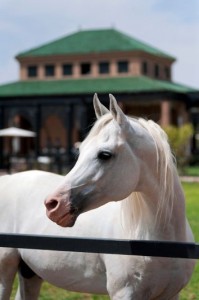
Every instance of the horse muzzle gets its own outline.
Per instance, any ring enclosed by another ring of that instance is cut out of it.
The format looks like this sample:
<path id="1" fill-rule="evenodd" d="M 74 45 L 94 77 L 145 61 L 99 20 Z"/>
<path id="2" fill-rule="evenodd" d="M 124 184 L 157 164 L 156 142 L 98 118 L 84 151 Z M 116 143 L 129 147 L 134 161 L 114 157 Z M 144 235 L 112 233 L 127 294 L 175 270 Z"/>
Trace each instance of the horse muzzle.
<path id="1" fill-rule="evenodd" d="M 45 204 L 47 217 L 52 221 L 63 227 L 72 227 L 74 224 L 76 220 L 78 215 L 77 211 L 72 205 L 70 201 L 70 192 L 68 191 L 63 193 L 59 192 L 56 193 L 48 196 L 46 199 L 44 203 Z"/>

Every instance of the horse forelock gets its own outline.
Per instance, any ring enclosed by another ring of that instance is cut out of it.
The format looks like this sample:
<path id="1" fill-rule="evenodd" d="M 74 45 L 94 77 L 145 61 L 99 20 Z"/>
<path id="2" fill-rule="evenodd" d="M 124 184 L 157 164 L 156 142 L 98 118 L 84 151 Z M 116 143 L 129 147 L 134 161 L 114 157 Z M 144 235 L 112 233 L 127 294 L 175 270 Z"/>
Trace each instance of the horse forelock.
<path id="1" fill-rule="evenodd" d="M 113 116 L 111 114 L 110 112 L 110 114 L 106 114 L 104 115 L 94 123 L 94 125 L 90 131 L 86 139 L 87 140 L 88 140 L 94 137 L 95 136 L 97 136 L 104 127 L 113 120 Z"/>

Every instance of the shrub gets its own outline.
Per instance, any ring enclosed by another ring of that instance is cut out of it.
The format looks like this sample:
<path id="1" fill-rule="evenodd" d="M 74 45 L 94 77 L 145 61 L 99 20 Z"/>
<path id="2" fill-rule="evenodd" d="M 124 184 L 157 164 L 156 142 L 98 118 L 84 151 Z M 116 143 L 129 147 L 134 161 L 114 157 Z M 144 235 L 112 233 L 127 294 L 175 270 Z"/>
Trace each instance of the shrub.
<path id="1" fill-rule="evenodd" d="M 174 152 L 179 170 L 182 171 L 183 169 L 188 163 L 190 159 L 190 140 L 193 134 L 193 126 L 190 124 L 185 124 L 180 127 L 170 125 L 164 128 L 163 128 L 167 134 L 168 135 L 168 139 L 172 150 Z"/>

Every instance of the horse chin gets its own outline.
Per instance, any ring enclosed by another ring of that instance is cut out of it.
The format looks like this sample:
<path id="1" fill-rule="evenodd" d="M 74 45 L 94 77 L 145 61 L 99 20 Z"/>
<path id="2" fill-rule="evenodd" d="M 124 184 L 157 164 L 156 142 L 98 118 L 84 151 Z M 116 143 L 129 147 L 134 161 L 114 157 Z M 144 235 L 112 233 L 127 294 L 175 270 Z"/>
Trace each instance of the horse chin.
<path id="1" fill-rule="evenodd" d="M 59 219 L 55 221 L 57 225 L 61 226 L 62 227 L 73 227 L 75 223 L 78 216 L 73 214 L 68 213 L 66 214 L 62 217 Z"/>

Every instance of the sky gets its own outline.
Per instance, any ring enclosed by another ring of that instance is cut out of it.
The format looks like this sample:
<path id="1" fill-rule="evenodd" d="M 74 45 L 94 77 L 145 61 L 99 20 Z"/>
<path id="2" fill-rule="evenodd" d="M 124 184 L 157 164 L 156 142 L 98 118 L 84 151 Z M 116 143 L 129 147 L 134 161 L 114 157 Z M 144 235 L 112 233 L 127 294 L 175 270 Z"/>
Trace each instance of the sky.
<path id="1" fill-rule="evenodd" d="M 173 56 L 177 59 L 173 67 L 173 81 L 193 87 L 199 88 L 199 0 L 93 0 L 74 0 L 70 1 L 64 0 L 0 0 L 0 84 L 11 82 L 19 79 L 19 66 L 15 58 L 18 53 L 25 51 L 77 31 L 78 30 L 102 28 L 114 28 L 151 45 Z"/>

